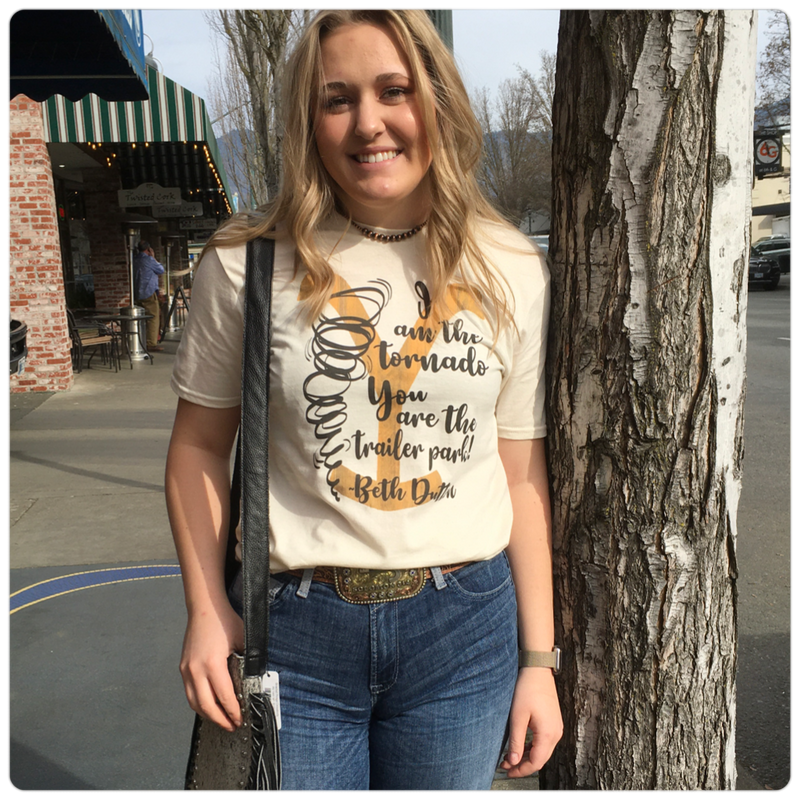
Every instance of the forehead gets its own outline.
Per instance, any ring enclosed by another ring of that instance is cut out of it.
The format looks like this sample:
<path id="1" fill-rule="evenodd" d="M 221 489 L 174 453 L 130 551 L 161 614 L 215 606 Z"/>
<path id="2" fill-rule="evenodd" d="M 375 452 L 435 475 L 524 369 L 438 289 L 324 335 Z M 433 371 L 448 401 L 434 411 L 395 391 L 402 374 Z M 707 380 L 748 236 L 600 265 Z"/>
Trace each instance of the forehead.
<path id="1" fill-rule="evenodd" d="M 386 73 L 404 72 L 410 76 L 411 72 L 409 62 L 394 33 L 388 28 L 368 23 L 341 26 L 324 37 L 321 43 L 321 64 L 325 82 L 357 78 L 367 78 Z"/>

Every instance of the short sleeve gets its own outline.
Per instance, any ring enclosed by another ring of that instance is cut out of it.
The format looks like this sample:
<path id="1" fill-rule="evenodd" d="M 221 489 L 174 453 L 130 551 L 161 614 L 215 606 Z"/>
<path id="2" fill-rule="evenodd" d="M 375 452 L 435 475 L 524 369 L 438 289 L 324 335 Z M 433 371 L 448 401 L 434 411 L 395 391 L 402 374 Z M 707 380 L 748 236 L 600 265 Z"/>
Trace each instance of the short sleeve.
<path id="1" fill-rule="evenodd" d="M 206 407 L 226 408 L 238 405 L 240 400 L 243 317 L 243 284 L 245 247 L 224 249 L 213 249 L 204 254 L 198 267 L 192 289 L 188 316 L 177 352 L 171 378 L 171 387 L 181 398 Z"/>
<path id="2" fill-rule="evenodd" d="M 498 435 L 503 438 L 516 439 L 544 438 L 547 434 L 545 368 L 550 300 L 550 284 L 549 271 L 543 257 L 539 255 L 527 261 L 528 265 L 523 276 L 516 276 L 515 305 L 514 317 L 518 332 L 509 330 L 511 359 L 509 373 L 501 388 L 496 408 Z"/>

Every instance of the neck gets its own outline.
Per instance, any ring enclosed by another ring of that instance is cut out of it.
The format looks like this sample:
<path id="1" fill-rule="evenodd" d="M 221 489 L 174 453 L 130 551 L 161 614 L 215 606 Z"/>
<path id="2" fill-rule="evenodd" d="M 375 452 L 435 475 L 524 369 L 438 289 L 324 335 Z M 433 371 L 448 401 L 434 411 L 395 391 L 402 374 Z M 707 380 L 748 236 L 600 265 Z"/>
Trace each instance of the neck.
<path id="1" fill-rule="evenodd" d="M 346 217 L 350 217 L 353 221 L 367 228 L 381 228 L 400 231 L 409 230 L 427 221 L 430 213 L 430 202 L 407 204 L 400 205 L 396 204 L 390 207 L 383 208 L 343 202 L 341 198 L 337 198 L 337 202 L 339 213 Z"/>

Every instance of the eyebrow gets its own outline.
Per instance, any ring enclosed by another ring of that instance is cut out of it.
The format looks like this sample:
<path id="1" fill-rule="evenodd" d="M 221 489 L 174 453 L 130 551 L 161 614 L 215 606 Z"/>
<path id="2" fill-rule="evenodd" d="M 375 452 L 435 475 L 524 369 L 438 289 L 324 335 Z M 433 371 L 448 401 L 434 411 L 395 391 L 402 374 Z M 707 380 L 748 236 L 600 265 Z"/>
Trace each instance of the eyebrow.
<path id="1" fill-rule="evenodd" d="M 387 83 L 398 79 L 407 80 L 411 80 L 410 76 L 396 72 L 387 73 L 379 74 L 374 80 L 378 83 Z M 322 88 L 324 92 L 334 92 L 343 90 L 348 88 L 349 86 L 346 82 L 340 81 L 333 81 L 325 84 Z"/>

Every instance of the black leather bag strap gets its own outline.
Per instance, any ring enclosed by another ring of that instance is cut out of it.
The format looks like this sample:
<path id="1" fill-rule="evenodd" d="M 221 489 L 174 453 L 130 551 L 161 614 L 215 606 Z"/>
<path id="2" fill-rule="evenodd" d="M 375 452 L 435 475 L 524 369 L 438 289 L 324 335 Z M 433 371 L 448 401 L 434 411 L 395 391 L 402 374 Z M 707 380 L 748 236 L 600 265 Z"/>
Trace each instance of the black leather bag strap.
<path id="1" fill-rule="evenodd" d="M 268 415 L 271 293 L 274 255 L 274 240 L 259 238 L 248 242 L 245 281 L 241 417 L 239 446 L 240 451 L 243 594 L 243 612 L 245 635 L 245 675 L 259 676 L 267 671 L 269 565 L 269 495 L 268 462 L 269 419 Z"/>
<path id="2" fill-rule="evenodd" d="M 224 574 L 226 590 L 230 590 L 242 566 L 236 555 L 236 547 L 237 541 L 236 532 L 240 519 L 241 489 L 241 430 L 237 438 L 234 466 L 231 486 L 229 508 L 229 522 L 225 561 L 225 570 Z"/>

